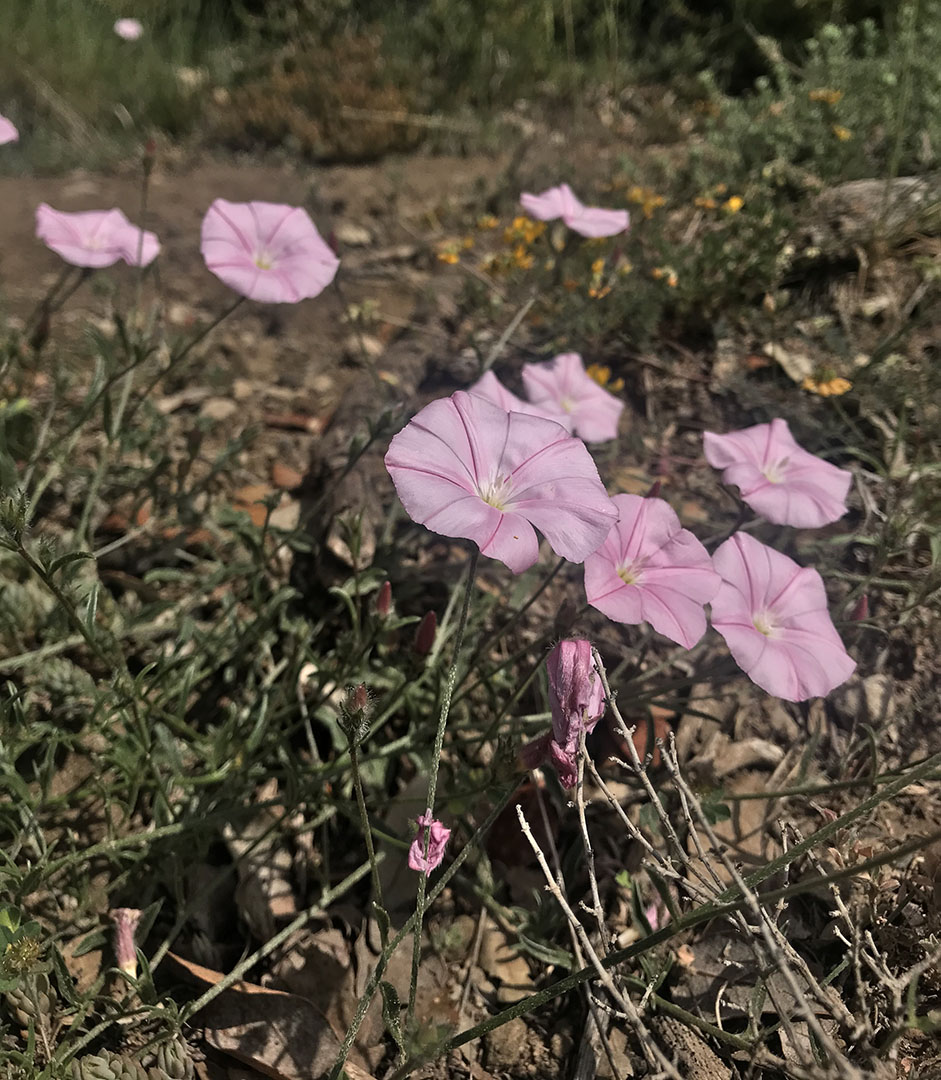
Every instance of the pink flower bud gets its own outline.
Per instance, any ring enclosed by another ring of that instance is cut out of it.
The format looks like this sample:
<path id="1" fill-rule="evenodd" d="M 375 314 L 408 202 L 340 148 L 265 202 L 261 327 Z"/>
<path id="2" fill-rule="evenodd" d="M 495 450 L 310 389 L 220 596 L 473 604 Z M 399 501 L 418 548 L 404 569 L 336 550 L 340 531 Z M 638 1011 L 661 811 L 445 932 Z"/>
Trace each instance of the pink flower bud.
<path id="1" fill-rule="evenodd" d="M 408 864 L 412 870 L 428 873 L 438 867 L 443 860 L 445 848 L 452 831 L 428 814 L 422 814 L 417 818 L 418 832 L 409 849 Z M 426 835 L 428 846 L 427 859 L 425 855 Z"/>
<path id="2" fill-rule="evenodd" d="M 142 914 L 141 910 L 126 908 L 119 908 L 111 911 L 110 916 L 115 926 L 114 951 L 118 968 L 131 978 L 137 978 L 137 956 L 135 940 L 135 933 L 139 924 Z"/>
<path id="3" fill-rule="evenodd" d="M 417 629 L 413 647 L 415 652 L 420 656 L 428 656 L 434 644 L 436 634 L 437 622 L 435 611 L 431 610 L 424 615 Z"/>
<path id="4" fill-rule="evenodd" d="M 657 479 L 650 488 L 645 497 L 648 498 L 659 498 L 662 487 L 662 483 L 660 479 Z"/>
<path id="5" fill-rule="evenodd" d="M 376 612 L 382 618 L 386 618 L 390 614 L 392 607 L 392 595 L 391 584 L 388 580 L 384 582 L 379 591 L 376 603 Z"/>
<path id="6" fill-rule="evenodd" d="M 868 595 L 864 593 L 860 596 L 849 617 L 850 621 L 862 621 L 868 619 L 869 615 L 869 608 Z"/>

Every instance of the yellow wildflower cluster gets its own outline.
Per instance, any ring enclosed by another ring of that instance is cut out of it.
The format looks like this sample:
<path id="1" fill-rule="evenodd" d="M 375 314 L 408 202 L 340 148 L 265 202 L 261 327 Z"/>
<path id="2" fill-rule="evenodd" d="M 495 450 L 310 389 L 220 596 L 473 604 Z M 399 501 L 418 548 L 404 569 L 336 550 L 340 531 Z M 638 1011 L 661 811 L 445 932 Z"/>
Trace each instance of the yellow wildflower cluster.
<path id="1" fill-rule="evenodd" d="M 436 256 L 438 260 L 449 265 L 456 265 L 459 261 L 461 252 L 474 248 L 474 239 L 468 235 L 461 239 L 453 238 L 439 242 L 436 246 Z"/>
<path id="2" fill-rule="evenodd" d="M 828 105 L 832 106 L 838 103 L 843 97 L 843 92 L 838 90 L 827 88 L 818 88 L 808 91 L 808 99 L 815 102 L 822 102 Z"/>
<path id="3" fill-rule="evenodd" d="M 652 215 L 654 210 L 665 205 L 665 198 L 655 193 L 651 188 L 634 185 L 627 190 L 627 201 L 640 206 L 645 218 L 649 219 Z"/>
<path id="4" fill-rule="evenodd" d="M 621 377 L 611 381 L 611 370 L 609 366 L 593 363 L 586 368 L 586 373 L 600 386 L 616 393 L 622 390 L 624 386 L 624 381 Z"/>
<path id="5" fill-rule="evenodd" d="M 721 183 L 716 185 L 705 194 L 694 199 L 694 205 L 700 209 L 709 210 L 715 210 L 721 207 L 724 212 L 731 215 L 737 214 L 744 207 L 744 199 L 738 195 L 732 195 L 720 203 L 720 199 L 728 193 L 728 185 Z"/>
<path id="6" fill-rule="evenodd" d="M 671 288 L 675 288 L 678 283 L 678 276 L 674 270 L 670 267 L 656 267 L 651 270 L 651 276 L 656 280 L 665 280 L 667 285 Z"/>
<path id="7" fill-rule="evenodd" d="M 498 218 L 492 214 L 484 214 L 477 219 L 477 228 L 483 230 L 490 230 L 494 229 L 498 226 L 499 222 Z"/>
<path id="8" fill-rule="evenodd" d="M 852 388 L 851 382 L 843 377 L 827 377 L 829 373 L 821 375 L 820 379 L 809 376 L 805 377 L 802 384 L 803 389 L 822 397 L 841 396 Z"/>
<path id="9" fill-rule="evenodd" d="M 504 242 L 509 246 L 520 244 L 530 245 L 544 232 L 546 227 L 544 222 L 533 220 L 525 216 L 521 215 L 514 218 L 510 226 L 504 230 Z"/>
<path id="10" fill-rule="evenodd" d="M 589 297 L 593 299 L 602 299 L 608 295 L 611 291 L 611 284 L 604 282 L 604 275 L 606 263 L 606 258 L 598 258 L 593 261 L 591 265 L 591 270 L 592 274 L 588 290 Z"/>

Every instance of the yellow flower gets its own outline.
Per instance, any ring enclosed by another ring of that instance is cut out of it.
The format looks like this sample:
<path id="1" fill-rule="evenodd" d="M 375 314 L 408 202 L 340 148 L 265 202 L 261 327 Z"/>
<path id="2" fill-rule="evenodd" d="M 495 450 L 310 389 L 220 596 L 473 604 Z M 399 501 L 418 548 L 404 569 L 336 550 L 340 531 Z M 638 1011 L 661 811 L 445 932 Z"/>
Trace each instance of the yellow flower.
<path id="1" fill-rule="evenodd" d="M 590 287 L 588 291 L 589 296 L 594 299 L 601 299 L 607 296 L 611 291 L 611 287 L 607 285 L 601 288 Z"/>
<path id="2" fill-rule="evenodd" d="M 728 186 L 724 183 L 720 183 L 715 186 L 713 190 L 715 195 L 723 195 L 728 191 Z"/>
<path id="3" fill-rule="evenodd" d="M 611 381 L 611 369 L 605 365 L 593 363 L 586 368 L 586 373 L 599 385 L 613 392 L 617 392 L 623 389 L 625 381 L 621 378 Z"/>
<path id="4" fill-rule="evenodd" d="M 852 134 L 851 130 L 841 125 L 833 125 L 832 130 L 837 139 L 844 142 L 849 140 L 852 138 Z"/>
<path id="5" fill-rule="evenodd" d="M 457 253 L 453 251 L 439 251 L 437 255 L 438 260 L 450 265 L 453 265 L 459 263 L 459 257 Z"/>
<path id="6" fill-rule="evenodd" d="M 651 270 L 651 275 L 655 280 L 659 280 L 664 277 L 665 273 L 664 268 L 656 267 Z"/>
<path id="7" fill-rule="evenodd" d="M 519 268 L 528 270 L 533 266 L 534 260 L 533 256 L 527 253 L 524 245 L 518 245 L 513 252 L 513 256 L 514 264 Z"/>
<path id="8" fill-rule="evenodd" d="M 698 197 L 694 199 L 694 205 L 703 209 L 714 210 L 717 206 L 716 200 L 710 197 Z"/>
<path id="9" fill-rule="evenodd" d="M 802 384 L 802 388 L 821 397 L 840 396 L 844 394 L 852 388 L 851 382 L 843 377 L 826 378 L 819 380 L 807 375 Z"/>
<path id="10" fill-rule="evenodd" d="M 665 198 L 656 194 L 651 188 L 634 185 L 627 192 L 627 201 L 640 205 L 645 218 L 650 218 L 655 209 L 665 204 Z"/>
<path id="11" fill-rule="evenodd" d="M 667 281 L 668 287 L 673 288 L 677 287 L 678 281 L 678 277 L 675 271 L 670 270 L 667 277 Z"/>
<path id="12" fill-rule="evenodd" d="M 629 274 L 633 271 L 633 264 L 626 258 L 622 257 L 618 262 L 617 267 L 617 271 L 620 275 L 625 276 Z"/>
<path id="13" fill-rule="evenodd" d="M 475 242 L 472 236 L 468 235 L 463 238 L 461 244 L 462 250 L 469 250 L 473 248 Z"/>
<path id="14" fill-rule="evenodd" d="M 598 275 L 602 273 L 605 265 L 605 258 L 598 258 L 591 265 L 592 273 Z"/>
<path id="15" fill-rule="evenodd" d="M 523 215 L 520 215 L 513 219 L 512 223 L 504 232 L 504 242 L 509 246 L 520 243 L 530 244 L 545 231 L 545 223 L 534 221 Z"/>
<path id="16" fill-rule="evenodd" d="M 478 218 L 477 223 L 477 228 L 484 230 L 491 230 L 497 227 L 499 223 L 497 217 L 491 214 L 485 214 Z"/>
<path id="17" fill-rule="evenodd" d="M 808 92 L 809 101 L 822 102 L 832 106 L 839 102 L 843 96 L 843 91 L 826 88 L 817 88 Z"/>
<path id="18" fill-rule="evenodd" d="M 656 280 L 665 280 L 669 287 L 675 288 L 678 282 L 678 276 L 672 267 L 656 267 L 651 270 L 651 276 Z"/>
<path id="19" fill-rule="evenodd" d="M 732 196 L 724 203 L 722 209 L 731 214 L 736 214 L 741 210 L 744 204 L 744 200 L 738 196 Z"/>

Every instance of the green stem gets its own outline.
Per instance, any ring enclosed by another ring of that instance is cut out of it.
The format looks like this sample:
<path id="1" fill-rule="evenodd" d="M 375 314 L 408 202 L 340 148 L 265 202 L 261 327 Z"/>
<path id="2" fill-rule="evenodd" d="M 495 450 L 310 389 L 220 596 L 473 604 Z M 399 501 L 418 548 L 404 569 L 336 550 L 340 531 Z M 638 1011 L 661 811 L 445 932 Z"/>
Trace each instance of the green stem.
<path id="1" fill-rule="evenodd" d="M 370 864 L 375 902 L 379 907 L 384 907 L 382 888 L 378 870 L 378 866 L 364 794 L 359 764 L 358 741 L 355 733 L 350 733 L 349 740 L 350 762 L 362 830 L 366 844 L 368 860 Z M 387 920 L 380 917 L 379 924 L 381 944 L 383 951 L 387 944 Z"/>
<path id="2" fill-rule="evenodd" d="M 454 689 L 456 685 L 459 662 L 479 557 L 479 550 L 475 547 L 468 567 L 466 588 L 457 630 L 451 666 L 446 680 L 434 745 L 425 814 L 427 820 L 433 816 L 438 776 L 445 732 Z M 419 875 L 416 909 L 416 924 L 413 936 L 413 947 L 412 964 L 406 1020 L 406 1031 L 411 1030 L 413 1024 L 421 950 L 421 940 L 426 903 L 427 870 Z M 424 856 L 427 861 L 432 830 L 428 826 L 425 830 L 424 845 Z"/>

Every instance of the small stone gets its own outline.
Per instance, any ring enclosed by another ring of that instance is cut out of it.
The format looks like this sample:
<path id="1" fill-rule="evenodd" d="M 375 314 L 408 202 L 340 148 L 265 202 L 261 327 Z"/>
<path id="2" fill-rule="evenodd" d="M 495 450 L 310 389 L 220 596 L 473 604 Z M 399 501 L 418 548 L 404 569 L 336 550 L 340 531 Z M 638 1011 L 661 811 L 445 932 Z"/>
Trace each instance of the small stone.
<path id="1" fill-rule="evenodd" d="M 381 341 L 371 335 L 354 333 L 347 336 L 343 343 L 343 350 L 345 355 L 352 360 L 362 360 L 364 354 L 368 360 L 376 360 L 384 351 L 384 347 Z"/>
<path id="2" fill-rule="evenodd" d="M 495 1072 L 514 1069 L 520 1065 L 521 1050 L 527 1042 L 528 1030 L 526 1023 L 521 1018 L 517 1017 L 488 1033 L 485 1038 L 487 1053 L 486 1057 L 488 1070 Z"/>
<path id="3" fill-rule="evenodd" d="M 204 401 L 200 408 L 200 416 L 216 422 L 223 422 L 232 418 L 239 410 L 238 403 L 228 398 L 212 397 Z"/>
<path id="4" fill-rule="evenodd" d="M 281 462 L 275 462 L 272 467 L 271 474 L 272 482 L 275 487 L 290 490 L 298 488 L 303 481 L 303 475 L 297 470 Z"/>
<path id="5" fill-rule="evenodd" d="M 334 227 L 334 235 L 339 243 L 351 247 L 361 247 L 370 245 L 373 241 L 373 236 L 369 229 L 361 225 L 350 222 L 341 222 Z"/>

